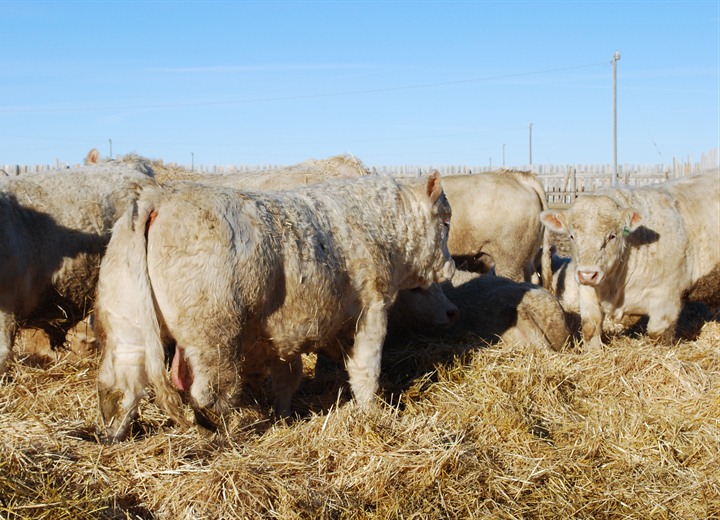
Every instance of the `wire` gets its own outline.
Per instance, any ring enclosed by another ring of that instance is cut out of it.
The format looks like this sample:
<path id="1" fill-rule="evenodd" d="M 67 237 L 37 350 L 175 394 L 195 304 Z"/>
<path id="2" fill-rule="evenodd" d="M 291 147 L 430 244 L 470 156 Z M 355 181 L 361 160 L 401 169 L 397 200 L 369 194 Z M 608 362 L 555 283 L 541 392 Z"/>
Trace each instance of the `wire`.
<path id="1" fill-rule="evenodd" d="M 61 112 L 84 112 L 118 110 L 146 110 L 180 108 L 208 106 L 221 106 L 256 103 L 315 99 L 401 91 L 474 83 L 529 76 L 601 66 L 607 66 L 606 62 L 556 68 L 537 71 L 508 74 L 460 80 L 381 88 L 329 93 L 242 99 L 233 101 L 214 101 L 168 104 L 140 105 L 111 105 L 91 107 L 70 107 L 66 108 L 38 107 L 0 107 L 0 113 Z"/>
<path id="2" fill-rule="evenodd" d="M 638 104 L 630 90 L 624 90 L 623 92 L 627 93 L 632 99 L 631 107 L 635 109 L 637 114 L 641 121 L 647 133 L 649 138 L 657 152 L 662 163 L 663 158 L 662 154 L 650 130 L 644 115 L 638 108 L 640 105 Z"/>

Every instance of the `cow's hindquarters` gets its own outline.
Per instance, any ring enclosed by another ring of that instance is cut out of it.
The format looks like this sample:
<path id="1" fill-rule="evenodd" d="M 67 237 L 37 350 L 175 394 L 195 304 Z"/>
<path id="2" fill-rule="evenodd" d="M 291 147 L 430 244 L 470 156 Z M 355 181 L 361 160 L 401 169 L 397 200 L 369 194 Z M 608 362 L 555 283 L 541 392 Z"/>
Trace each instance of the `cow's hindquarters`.
<path id="1" fill-rule="evenodd" d="M 151 217 L 151 209 L 140 206 L 136 219 L 132 210 L 125 213 L 118 221 L 113 230 L 113 234 L 100 270 L 97 301 L 97 322 L 104 338 L 103 358 L 97 385 L 100 411 L 104 432 L 108 441 L 119 441 L 126 437 L 131 423 L 137 414 L 138 403 L 145 394 L 145 388 L 149 382 L 153 385 L 158 403 L 177 421 L 182 421 L 180 396 L 171 387 L 165 376 L 164 351 L 147 268 L 145 226 Z"/>

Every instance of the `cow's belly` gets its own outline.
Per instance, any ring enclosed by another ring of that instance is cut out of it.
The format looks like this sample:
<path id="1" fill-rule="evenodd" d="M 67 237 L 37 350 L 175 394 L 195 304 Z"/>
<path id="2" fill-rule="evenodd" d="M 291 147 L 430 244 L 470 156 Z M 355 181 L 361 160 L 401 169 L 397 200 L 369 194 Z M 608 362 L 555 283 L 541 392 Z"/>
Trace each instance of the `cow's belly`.
<path id="1" fill-rule="evenodd" d="M 624 317 L 628 315 L 648 315 L 651 303 L 657 296 L 655 288 L 626 286 L 624 289 L 606 289 L 601 297 L 602 307 L 605 314 L 615 321 L 619 321 Z"/>
<path id="2" fill-rule="evenodd" d="M 607 294 L 602 303 L 603 309 L 606 315 L 617 321 L 627 316 L 646 316 L 674 314 L 680 304 L 683 294 L 682 285 L 669 283 L 661 286 L 649 284 L 645 285 L 635 284 L 629 284 L 622 290 Z"/>
<path id="3" fill-rule="evenodd" d="M 275 346 L 280 356 L 290 352 L 311 352 L 332 345 L 338 341 L 345 342 L 345 329 L 354 329 L 354 321 L 352 309 L 353 305 L 344 298 L 319 291 L 310 295 L 306 294 L 301 298 L 288 298 L 283 306 L 276 312 L 269 316 L 266 322 L 266 334 Z"/>

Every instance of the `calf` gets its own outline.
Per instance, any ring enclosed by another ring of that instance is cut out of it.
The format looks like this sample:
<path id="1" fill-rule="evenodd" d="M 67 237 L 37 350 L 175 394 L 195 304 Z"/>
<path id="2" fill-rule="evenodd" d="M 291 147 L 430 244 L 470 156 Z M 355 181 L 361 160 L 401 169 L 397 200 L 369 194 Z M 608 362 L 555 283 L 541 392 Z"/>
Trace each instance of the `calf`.
<path id="1" fill-rule="evenodd" d="M 501 340 L 509 343 L 542 344 L 556 350 L 560 349 L 570 341 L 571 333 L 564 311 L 557 299 L 545 289 L 527 282 L 517 282 L 503 277 L 485 276 L 458 270 L 451 280 L 436 284 L 425 290 L 412 293 L 405 292 L 401 293 L 396 304 L 401 313 L 395 316 L 403 320 L 405 326 L 430 334 L 446 337 L 459 337 L 470 333 L 490 342 Z M 415 318 L 445 307 L 447 301 L 456 306 L 459 312 L 453 326 L 442 329 L 435 327 L 431 330 Z"/>
<path id="2" fill-rule="evenodd" d="M 108 441 L 124 439 L 148 383 L 154 388 L 158 403 L 176 420 L 183 422 L 179 389 L 190 402 L 199 423 L 212 427 L 221 415 L 237 406 L 243 378 L 271 374 L 277 414 L 289 415 L 292 396 L 302 377 L 301 353 L 319 350 L 341 353 L 345 359 L 353 395 L 360 405 L 368 405 L 377 389 L 382 345 L 386 332 L 387 310 L 400 289 L 423 287 L 452 274 L 454 265 L 447 249 L 450 208 L 442 190 L 438 173 L 422 179 L 403 180 L 375 177 L 335 181 L 284 192 L 248 192 L 193 183 L 175 183 L 145 191 L 138 203 L 118 221 L 100 271 L 96 320 L 98 337 L 105 346 L 97 385 L 101 414 Z M 163 339 L 177 343 L 171 369 L 172 386 L 165 377 Z"/>

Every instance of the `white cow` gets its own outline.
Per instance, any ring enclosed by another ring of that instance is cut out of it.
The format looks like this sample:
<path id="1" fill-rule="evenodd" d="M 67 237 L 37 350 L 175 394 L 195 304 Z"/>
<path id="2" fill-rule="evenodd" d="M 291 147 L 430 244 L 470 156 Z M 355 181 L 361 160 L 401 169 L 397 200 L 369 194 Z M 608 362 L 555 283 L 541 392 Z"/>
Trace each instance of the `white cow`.
<path id="1" fill-rule="evenodd" d="M 602 346 L 602 323 L 606 313 L 618 322 L 626 315 L 648 315 L 648 336 L 667 343 L 674 340 L 679 313 L 685 300 L 699 301 L 712 305 L 720 305 L 720 173 L 716 170 L 703 174 L 644 187 L 607 189 L 592 195 L 580 196 L 567 211 L 545 211 L 541 219 L 550 230 L 570 235 L 575 281 L 579 284 L 578 297 L 584 337 L 590 349 Z"/>
<path id="2" fill-rule="evenodd" d="M 551 275 L 550 268 L 549 239 L 540 220 L 540 213 L 547 208 L 545 192 L 537 177 L 529 172 L 500 170 L 486 173 L 446 176 L 443 180 L 443 185 L 449 201 L 453 208 L 453 223 L 448 244 L 450 251 L 458 266 L 466 265 L 470 271 L 485 272 L 494 267 L 496 274 L 517 281 L 532 281 L 535 268 L 535 258 L 541 248 L 546 252 L 541 259 L 543 285 L 549 289 Z"/>
<path id="3" fill-rule="evenodd" d="M 109 165 L 103 168 L 85 167 L 69 171 L 40 173 L 12 178 L 0 178 L 0 295 L 0 374 L 5 373 L 17 327 L 39 328 L 46 332 L 53 347 L 62 345 L 68 329 L 86 316 L 93 306 L 95 287 L 101 257 L 109 240 L 111 229 L 116 220 L 136 197 L 142 186 L 154 184 L 154 180 L 127 166 Z"/>
<path id="4" fill-rule="evenodd" d="M 313 184 L 336 178 L 353 178 L 372 174 L 370 170 L 358 159 L 350 154 L 338 155 L 323 159 L 310 159 L 293 165 L 247 172 L 215 173 L 204 173 L 191 171 L 179 166 L 165 163 L 161 160 L 155 160 L 132 154 L 117 157 L 111 160 L 100 158 L 96 148 L 89 152 L 85 160 L 86 164 L 124 163 L 154 172 L 154 176 L 162 183 L 169 181 L 186 180 L 221 186 L 227 186 L 241 189 L 270 190 L 286 189 L 301 185 Z"/>
<path id="5" fill-rule="evenodd" d="M 378 386 L 382 343 L 386 333 L 387 310 L 400 289 L 426 286 L 453 273 L 454 265 L 446 247 L 450 210 L 437 173 L 423 179 L 403 180 L 375 177 L 329 182 L 285 192 L 248 192 L 193 183 L 166 184 L 164 189 L 146 190 L 137 205 L 117 222 L 101 268 L 96 316 L 97 335 L 105 347 L 98 382 L 100 409 L 108 440 L 124 438 L 149 383 L 155 390 L 158 402 L 174 419 L 183 422 L 178 389 L 188 398 L 201 425 L 214 426 L 217 416 L 237 406 L 243 378 L 271 374 L 277 414 L 289 414 L 291 398 L 302 377 L 301 353 L 319 349 L 343 352 L 354 397 L 359 404 L 368 405 Z M 172 386 L 165 377 L 163 338 L 176 341 L 171 370 Z"/>

